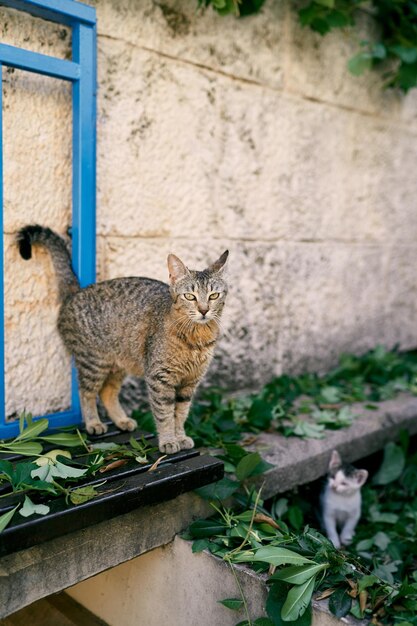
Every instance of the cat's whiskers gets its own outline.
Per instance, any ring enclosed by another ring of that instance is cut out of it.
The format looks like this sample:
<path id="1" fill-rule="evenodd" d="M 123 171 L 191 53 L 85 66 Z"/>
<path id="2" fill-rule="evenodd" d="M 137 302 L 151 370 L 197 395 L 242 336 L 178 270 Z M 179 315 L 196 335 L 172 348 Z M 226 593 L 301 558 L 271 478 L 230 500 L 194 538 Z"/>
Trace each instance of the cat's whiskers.
<path id="1" fill-rule="evenodd" d="M 169 322 L 169 327 L 168 325 L 169 330 L 175 330 L 175 328 L 180 326 L 188 317 L 186 314 L 182 314 L 182 315 L 175 319 Z"/>
<path id="2" fill-rule="evenodd" d="M 225 328 L 223 323 L 222 322 L 218 313 L 214 313 L 212 320 L 213 318 L 213 320 L 217 325 L 219 329 L 224 336 L 228 338 L 230 337 L 229 333 Z"/>

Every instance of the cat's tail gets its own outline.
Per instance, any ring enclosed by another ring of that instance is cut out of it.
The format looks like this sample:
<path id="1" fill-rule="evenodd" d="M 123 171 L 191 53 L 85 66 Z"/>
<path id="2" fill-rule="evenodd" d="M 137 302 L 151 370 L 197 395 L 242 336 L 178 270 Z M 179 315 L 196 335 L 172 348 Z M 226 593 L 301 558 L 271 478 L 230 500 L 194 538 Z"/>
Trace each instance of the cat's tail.
<path id="1" fill-rule="evenodd" d="M 32 245 L 44 247 L 50 253 L 56 275 L 58 282 L 59 296 L 62 303 L 69 296 L 77 292 L 80 288 L 78 280 L 72 269 L 71 260 L 66 244 L 63 238 L 50 229 L 37 225 L 27 225 L 19 230 L 16 236 L 16 242 L 19 248 L 19 252 L 23 259 L 28 260 L 32 257 Z"/>

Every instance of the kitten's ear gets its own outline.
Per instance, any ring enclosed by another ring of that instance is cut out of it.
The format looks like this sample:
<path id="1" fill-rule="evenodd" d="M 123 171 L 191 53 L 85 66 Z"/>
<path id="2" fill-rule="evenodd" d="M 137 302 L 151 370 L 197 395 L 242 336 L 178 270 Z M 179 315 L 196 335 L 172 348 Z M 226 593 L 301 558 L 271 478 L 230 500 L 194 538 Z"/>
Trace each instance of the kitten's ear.
<path id="1" fill-rule="evenodd" d="M 227 260 L 229 255 L 229 251 L 227 249 L 213 264 L 209 266 L 208 270 L 211 274 L 220 273 L 225 269 Z"/>
<path id="2" fill-rule="evenodd" d="M 340 455 L 337 450 L 333 450 L 332 453 L 328 468 L 330 472 L 334 472 L 341 467 L 342 463 Z"/>
<path id="3" fill-rule="evenodd" d="M 178 257 L 173 254 L 169 254 L 167 260 L 168 267 L 169 271 L 169 276 L 171 284 L 175 283 L 189 274 L 189 270 Z"/>
<path id="4" fill-rule="evenodd" d="M 364 469 L 360 469 L 355 472 L 355 478 L 357 482 L 357 484 L 361 487 L 366 481 L 368 477 L 368 471 Z"/>

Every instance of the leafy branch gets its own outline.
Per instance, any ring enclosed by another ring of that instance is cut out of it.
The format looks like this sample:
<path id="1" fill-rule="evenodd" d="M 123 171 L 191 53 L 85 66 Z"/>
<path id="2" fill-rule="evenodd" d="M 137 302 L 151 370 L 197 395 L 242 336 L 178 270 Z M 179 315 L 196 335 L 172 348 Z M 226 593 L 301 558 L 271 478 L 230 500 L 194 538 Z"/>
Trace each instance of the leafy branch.
<path id="1" fill-rule="evenodd" d="M 398 88 L 405 92 L 417 86 L 417 0 L 311 0 L 298 9 L 299 1 L 296 4 L 301 25 L 308 27 L 322 36 L 335 29 L 353 28 L 359 15 L 365 12 L 376 24 L 376 34 L 372 40 L 366 40 L 361 42 L 359 51 L 349 60 L 348 67 L 352 74 L 359 75 L 370 69 L 382 69 L 386 86 Z M 211 5 L 221 15 L 233 14 L 243 16 L 259 12 L 266 0 L 198 0 L 199 7 Z"/>
<path id="2" fill-rule="evenodd" d="M 76 488 L 72 484 L 91 476 L 112 470 L 131 461 L 144 465 L 149 464 L 148 455 L 153 453 L 158 449 L 150 444 L 143 438 L 136 441 L 132 436 L 128 444 L 119 445 L 113 442 L 88 443 L 86 437 L 77 430 L 76 433 L 62 432 L 51 434 L 45 434 L 50 424 L 46 418 L 34 421 L 30 414 L 22 414 L 19 421 L 19 434 L 12 440 L 0 440 L 0 454 L 18 454 L 32 458 L 27 461 L 14 462 L 0 458 L 0 498 L 10 498 L 14 495 L 19 497 L 24 496 L 24 501 L 20 500 L 16 506 L 11 505 L 10 510 L 0 516 L 0 533 L 4 530 L 11 521 L 16 512 L 25 517 L 35 514 L 44 515 L 49 513 L 50 507 L 41 503 L 33 502 L 28 494 L 42 496 L 64 496 L 67 503 L 80 504 L 100 495 L 98 490 L 106 481 L 94 486 L 90 484 Z M 44 445 L 59 445 L 65 448 L 77 448 L 85 453 L 74 462 L 70 450 L 56 449 L 45 452 Z"/>

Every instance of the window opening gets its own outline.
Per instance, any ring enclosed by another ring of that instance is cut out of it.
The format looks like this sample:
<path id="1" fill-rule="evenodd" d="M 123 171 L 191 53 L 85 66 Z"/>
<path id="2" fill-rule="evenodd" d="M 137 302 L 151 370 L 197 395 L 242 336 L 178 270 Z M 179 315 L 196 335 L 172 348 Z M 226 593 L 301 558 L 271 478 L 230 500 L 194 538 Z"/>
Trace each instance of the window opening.
<path id="1" fill-rule="evenodd" d="M 6 421 L 5 405 L 4 260 L 3 220 L 3 175 L 2 78 L 3 66 L 36 73 L 67 81 L 72 84 L 72 256 L 73 267 L 83 287 L 95 281 L 96 238 L 95 227 L 96 181 L 96 14 L 93 8 L 73 0 L 0 0 L 0 5 L 28 13 L 34 16 L 68 26 L 72 29 L 72 60 L 66 60 L 0 43 L 0 253 L 0 438 L 13 437 L 19 432 L 18 421 Z M 68 410 L 46 415 L 52 428 L 81 423 L 81 416 L 75 367 L 72 367 L 71 405 Z"/>

